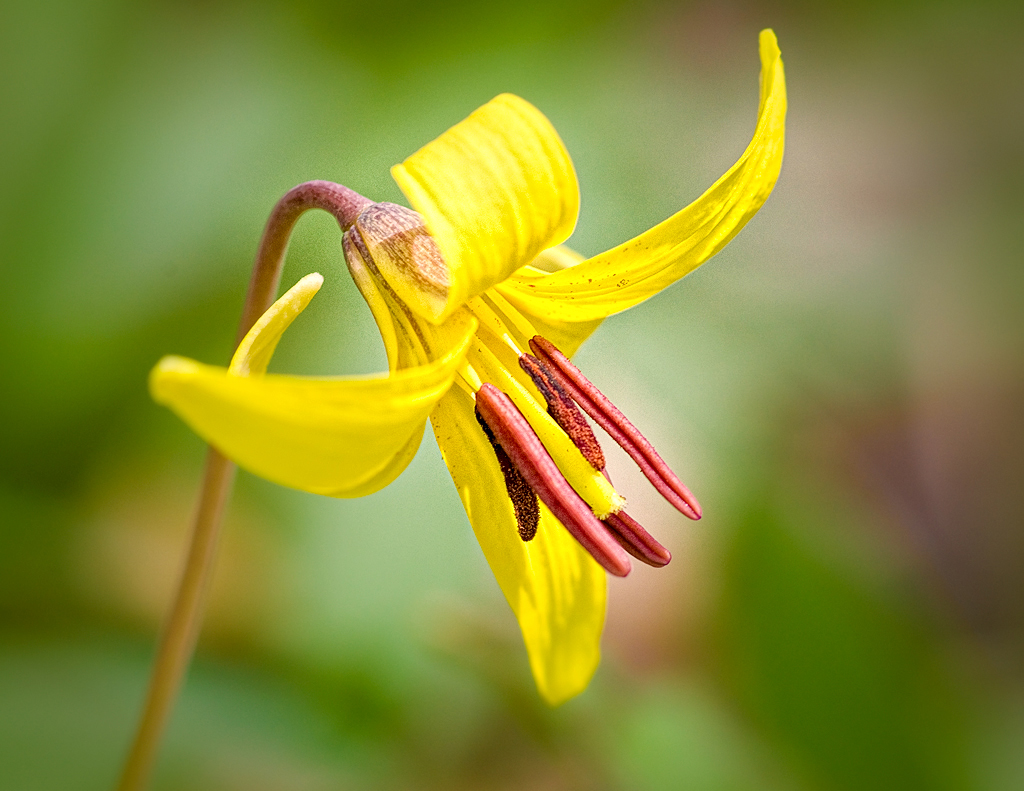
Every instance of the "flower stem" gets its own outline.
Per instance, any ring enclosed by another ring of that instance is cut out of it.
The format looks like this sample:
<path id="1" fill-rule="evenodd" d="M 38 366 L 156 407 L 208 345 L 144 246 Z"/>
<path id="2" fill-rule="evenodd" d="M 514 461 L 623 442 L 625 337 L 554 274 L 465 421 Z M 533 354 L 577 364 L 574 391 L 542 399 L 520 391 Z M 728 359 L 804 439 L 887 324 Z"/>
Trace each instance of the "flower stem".
<path id="1" fill-rule="evenodd" d="M 208 450 L 200 497 L 193 525 L 193 531 L 184 570 L 174 602 L 164 627 L 143 712 L 129 757 L 124 769 L 119 787 L 122 791 L 134 791 L 145 787 L 155 758 L 160 739 L 193 652 L 201 621 L 204 601 L 212 575 L 223 515 L 229 497 L 236 466 L 211 446 Z"/>
<path id="2" fill-rule="evenodd" d="M 174 600 L 163 627 L 142 714 L 118 787 L 118 791 L 142 791 L 146 788 L 158 751 L 159 743 L 191 659 L 200 629 L 205 601 L 212 577 L 223 517 L 237 468 L 215 448 L 209 447 L 207 455 L 200 494 L 184 568 Z M 310 181 L 293 188 L 278 201 L 268 219 L 257 254 L 236 339 L 236 345 L 275 300 L 290 236 L 297 220 L 304 212 L 314 208 L 323 209 L 335 216 L 344 231 L 352 225 L 358 215 L 371 201 L 344 186 L 324 181 Z"/>

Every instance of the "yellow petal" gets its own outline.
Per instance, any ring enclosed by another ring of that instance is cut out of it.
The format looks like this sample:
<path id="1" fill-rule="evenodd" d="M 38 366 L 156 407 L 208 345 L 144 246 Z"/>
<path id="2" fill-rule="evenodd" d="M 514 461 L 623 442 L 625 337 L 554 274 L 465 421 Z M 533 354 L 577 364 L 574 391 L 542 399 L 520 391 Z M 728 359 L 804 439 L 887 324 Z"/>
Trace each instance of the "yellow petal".
<path id="1" fill-rule="evenodd" d="M 599 643 L 605 615 L 606 574 L 541 503 L 538 533 L 530 543 L 520 540 L 514 512 L 495 453 L 475 419 L 472 398 L 455 387 L 443 398 L 430 417 L 437 440 L 482 550 L 520 626 L 539 693 L 551 706 L 561 703 L 586 689 L 600 659 Z"/>
<path id="2" fill-rule="evenodd" d="M 487 296 L 504 315 L 515 321 L 515 316 L 520 315 L 529 323 L 534 334 L 539 334 L 553 343 L 567 356 L 573 356 L 582 344 L 602 323 L 603 318 L 586 321 L 565 321 L 553 317 L 546 302 L 539 300 L 520 300 L 516 306 L 506 298 L 506 294 L 516 297 L 516 286 L 509 281 L 498 284 L 487 292 Z M 567 269 L 580 263 L 583 257 L 563 244 L 542 252 L 531 264 L 517 272 L 517 279 L 542 278 L 549 274 Z"/>
<path id="3" fill-rule="evenodd" d="M 720 250 L 762 206 L 777 180 L 783 158 L 786 93 L 782 61 L 774 33 L 767 29 L 760 34 L 760 53 L 762 65 L 760 103 L 757 124 L 751 143 L 733 167 L 694 203 L 640 236 L 576 266 L 547 275 L 526 268 L 501 285 L 501 293 L 525 313 L 557 321 L 595 321 L 644 301 L 691 271 Z"/>
<path id="4" fill-rule="evenodd" d="M 305 308 L 323 284 L 323 277 L 317 273 L 312 273 L 303 278 L 272 305 L 257 321 L 240 342 L 232 358 L 229 369 L 234 375 L 257 375 L 265 372 L 282 334 Z"/>
<path id="5" fill-rule="evenodd" d="M 477 295 L 535 258 L 540 252 L 567 239 L 575 226 L 579 205 L 578 185 L 572 164 L 562 142 L 548 120 L 529 103 L 508 93 L 497 97 L 392 169 L 392 174 L 416 211 L 423 217 L 449 268 L 449 292 L 444 305 L 427 301 L 420 305 L 410 305 L 430 321 L 441 321 L 472 296 Z"/>
<path id="6" fill-rule="evenodd" d="M 360 496 L 382 488 L 402 471 L 417 449 L 427 416 L 451 385 L 471 339 L 476 322 L 468 322 L 463 339 L 435 362 L 375 378 L 310 378 L 278 375 L 238 376 L 224 369 L 177 357 L 164 357 L 150 375 L 150 390 L 155 400 L 170 407 L 197 433 L 245 469 L 277 483 L 320 494 L 343 497 Z"/>

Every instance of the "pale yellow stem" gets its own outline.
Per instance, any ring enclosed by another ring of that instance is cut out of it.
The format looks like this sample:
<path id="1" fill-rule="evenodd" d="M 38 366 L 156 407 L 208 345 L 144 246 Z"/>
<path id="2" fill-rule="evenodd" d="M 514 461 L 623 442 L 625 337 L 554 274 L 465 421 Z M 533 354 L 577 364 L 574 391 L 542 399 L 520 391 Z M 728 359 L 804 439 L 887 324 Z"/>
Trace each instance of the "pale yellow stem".
<path id="1" fill-rule="evenodd" d="M 188 668 L 200 629 L 205 601 L 212 577 L 222 521 L 236 471 L 236 466 L 211 446 L 208 450 L 199 501 L 195 514 L 187 557 L 176 595 L 163 627 L 140 722 L 118 786 L 118 791 L 143 791 L 147 786 L 159 748 L 159 743 Z M 301 184 L 289 191 L 275 206 L 265 228 L 250 281 L 236 344 L 275 300 L 290 235 L 298 218 L 309 209 L 320 208 L 334 215 L 343 229 L 347 229 L 370 201 L 347 188 L 330 182 L 315 181 Z"/>
<path id="2" fill-rule="evenodd" d="M 211 446 L 207 453 L 203 482 L 184 570 L 176 596 L 164 627 L 154 665 L 141 720 L 119 786 L 120 791 L 134 791 L 145 788 L 166 723 L 191 658 L 201 623 L 205 600 L 212 576 L 222 520 L 236 471 L 236 466 Z"/>

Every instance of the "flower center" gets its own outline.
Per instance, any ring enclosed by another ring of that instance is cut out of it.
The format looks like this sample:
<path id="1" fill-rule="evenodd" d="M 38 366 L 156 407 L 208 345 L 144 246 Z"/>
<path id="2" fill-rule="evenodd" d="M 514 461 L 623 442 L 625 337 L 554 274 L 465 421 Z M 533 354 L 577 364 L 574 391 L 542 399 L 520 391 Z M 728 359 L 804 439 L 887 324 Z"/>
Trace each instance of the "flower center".
<path id="1" fill-rule="evenodd" d="M 622 509 L 598 520 L 561 473 L 526 419 L 507 396 L 490 383 L 483 384 L 476 394 L 476 413 L 497 454 L 503 470 L 512 465 L 519 474 L 515 479 L 506 474 L 506 483 L 514 504 L 523 497 L 520 481 L 524 481 L 589 553 L 609 572 L 623 577 L 629 570 L 628 560 L 622 555 L 620 548 L 639 560 L 657 568 L 668 564 L 672 554 Z M 599 443 L 581 411 L 581 406 L 634 460 L 659 492 L 684 515 L 697 520 L 701 515 L 699 503 L 635 426 L 549 341 L 538 335 L 530 339 L 530 346 L 537 356 L 523 353 L 519 359 L 520 367 L 528 374 L 548 404 L 548 412 L 592 466 L 606 476 L 604 455 Z M 534 513 L 518 504 L 515 508 L 523 541 L 531 539 L 537 528 L 525 529 L 519 515 Z"/>
<path id="2" fill-rule="evenodd" d="M 421 305 L 446 297 L 449 273 L 419 214 L 392 204 L 375 204 L 366 208 L 342 239 L 348 268 L 380 327 L 392 369 L 427 363 L 445 352 L 447 337 L 457 336 L 456 328 L 475 318 L 479 325 L 456 383 L 474 400 L 476 417 L 495 453 L 523 542 L 533 540 L 540 522 L 539 500 L 607 572 L 624 577 L 631 569 L 628 555 L 657 568 L 670 562 L 670 552 L 624 511 L 625 499 L 615 491 L 605 470 L 605 455 L 584 414 L 594 420 L 635 462 L 660 494 L 684 515 L 699 520 L 701 513 L 698 503 L 649 442 L 610 400 L 550 341 L 539 335 L 530 321 L 494 289 L 472 298 L 445 322 L 437 326 L 422 319 Z"/>

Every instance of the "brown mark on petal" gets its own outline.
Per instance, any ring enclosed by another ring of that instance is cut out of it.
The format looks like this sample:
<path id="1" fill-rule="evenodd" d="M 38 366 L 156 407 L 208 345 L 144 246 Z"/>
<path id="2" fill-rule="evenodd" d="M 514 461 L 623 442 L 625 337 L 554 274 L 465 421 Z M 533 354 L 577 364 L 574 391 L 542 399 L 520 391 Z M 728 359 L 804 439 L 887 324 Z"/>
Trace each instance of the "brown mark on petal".
<path id="1" fill-rule="evenodd" d="M 391 301 L 402 313 L 407 321 L 402 325 L 403 331 L 412 330 L 428 357 L 432 356 L 431 346 L 421 328 L 417 319 L 406 303 L 401 299 L 387 280 L 382 274 L 374 261 L 367 244 L 359 231 L 357 224 L 344 233 L 342 240 L 344 255 L 351 255 L 353 250 L 372 273 L 377 284 L 384 290 Z"/>
<path id="2" fill-rule="evenodd" d="M 583 414 L 558 381 L 549 373 L 548 366 L 532 355 L 524 354 L 519 357 L 519 365 L 531 378 L 537 388 L 546 400 L 549 414 L 570 438 L 590 464 L 598 471 L 604 470 L 606 465 L 604 454 L 597 439 Z"/>
<path id="3" fill-rule="evenodd" d="M 512 462 L 508 455 L 496 440 L 493 433 L 481 416 L 479 410 L 475 410 L 476 418 L 492 446 L 503 474 L 508 495 L 513 505 L 518 527 L 519 536 L 525 542 L 532 540 L 536 534 L 539 521 L 539 508 L 537 496 Z"/>
<path id="4" fill-rule="evenodd" d="M 651 444 L 612 402 L 592 383 L 549 341 L 538 335 L 531 339 L 530 346 L 537 358 L 546 364 L 550 373 L 579 406 L 605 430 L 629 455 L 660 494 L 680 512 L 692 519 L 699 519 L 701 515 L 700 505 L 694 496 L 662 459 Z"/>
<path id="5" fill-rule="evenodd" d="M 394 204 L 385 202 L 374 204 L 363 210 L 355 222 L 373 257 L 385 256 L 420 290 L 434 295 L 442 300 L 447 298 L 450 283 L 448 270 L 436 242 L 427 230 L 421 215 L 410 209 Z"/>

